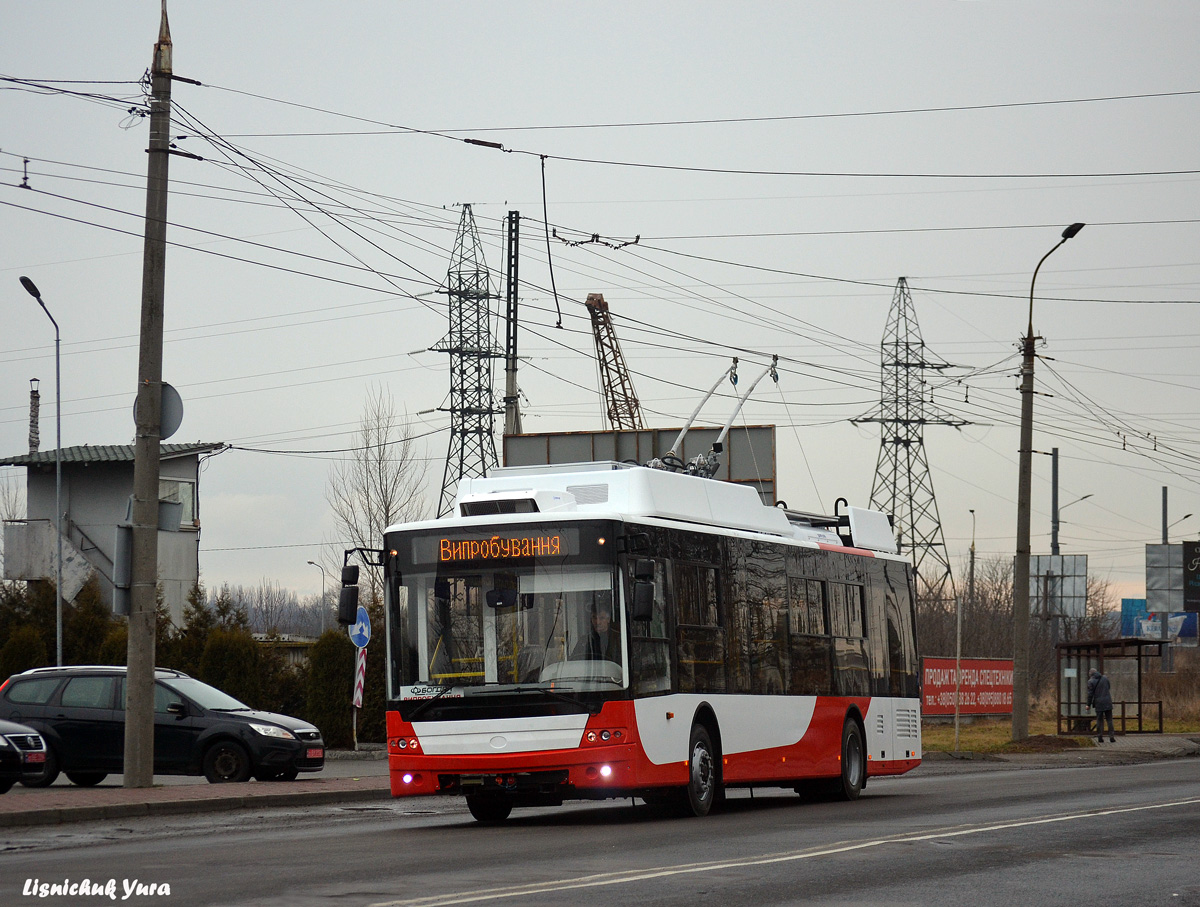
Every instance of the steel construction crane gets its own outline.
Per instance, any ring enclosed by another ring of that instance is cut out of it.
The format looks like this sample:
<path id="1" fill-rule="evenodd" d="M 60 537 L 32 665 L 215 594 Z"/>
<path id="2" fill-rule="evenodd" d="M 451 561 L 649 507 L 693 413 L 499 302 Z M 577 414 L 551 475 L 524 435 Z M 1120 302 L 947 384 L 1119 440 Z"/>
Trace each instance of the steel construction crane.
<path id="1" fill-rule="evenodd" d="M 607 304 L 600 293 L 592 293 L 587 296 L 585 303 L 591 319 L 608 421 L 613 430 L 641 430 L 646 427 L 642 415 L 639 401 L 633 387 L 632 381 L 616 336 Z"/>

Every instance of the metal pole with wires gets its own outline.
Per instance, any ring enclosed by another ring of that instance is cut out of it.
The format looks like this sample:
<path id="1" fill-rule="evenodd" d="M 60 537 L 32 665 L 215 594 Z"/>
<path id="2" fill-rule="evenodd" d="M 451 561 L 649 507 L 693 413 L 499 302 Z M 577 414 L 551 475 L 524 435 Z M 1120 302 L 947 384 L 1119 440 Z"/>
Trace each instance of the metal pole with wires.
<path id="1" fill-rule="evenodd" d="M 63 614 L 62 569 L 63 560 L 62 543 L 63 520 L 62 495 L 61 380 L 60 334 L 59 326 L 42 299 L 39 290 L 30 278 L 22 276 L 18 279 L 29 294 L 34 297 L 54 326 L 55 338 L 56 412 L 56 445 L 55 462 L 56 474 L 55 519 L 54 523 L 57 549 L 55 567 L 56 603 L 56 666 L 63 666 Z"/>
<path id="2" fill-rule="evenodd" d="M 1074 223 L 1065 229 L 1059 242 L 1042 257 L 1034 271 L 1031 281 L 1027 332 L 1022 341 L 1021 402 L 1017 511 L 1017 525 L 1013 588 L 1013 701 L 1012 740 L 1019 741 L 1028 737 L 1029 705 L 1028 671 L 1029 667 L 1031 490 L 1033 411 L 1035 349 L 1036 339 L 1033 328 L 1034 289 L 1038 272 L 1048 257 L 1083 228 L 1084 223 Z"/>

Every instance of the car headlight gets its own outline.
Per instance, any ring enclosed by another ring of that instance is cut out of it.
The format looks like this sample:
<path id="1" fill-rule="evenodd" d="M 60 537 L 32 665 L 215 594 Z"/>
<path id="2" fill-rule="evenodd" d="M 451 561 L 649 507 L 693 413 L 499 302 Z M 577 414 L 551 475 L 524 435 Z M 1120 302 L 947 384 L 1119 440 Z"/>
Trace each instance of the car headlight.
<path id="1" fill-rule="evenodd" d="M 258 733 L 265 736 L 286 739 L 295 739 L 294 735 L 286 729 L 278 726 L 273 725 L 251 724 L 250 727 Z"/>
<path id="2" fill-rule="evenodd" d="M 0 747 L 7 747 L 11 745 L 7 738 L 0 734 Z"/>

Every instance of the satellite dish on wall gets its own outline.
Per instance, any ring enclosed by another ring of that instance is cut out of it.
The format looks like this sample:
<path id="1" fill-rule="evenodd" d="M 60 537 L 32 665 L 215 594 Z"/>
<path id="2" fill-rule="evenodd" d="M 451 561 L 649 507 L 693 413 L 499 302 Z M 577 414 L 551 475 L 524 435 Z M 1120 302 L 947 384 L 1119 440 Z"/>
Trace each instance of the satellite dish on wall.
<path id="1" fill-rule="evenodd" d="M 161 387 L 160 429 L 159 436 L 160 440 L 165 440 L 169 438 L 177 431 L 181 424 L 183 416 L 183 405 L 181 397 L 176 389 L 166 382 L 162 382 Z M 137 403 L 135 399 L 134 410 L 134 420 L 137 421 Z"/>

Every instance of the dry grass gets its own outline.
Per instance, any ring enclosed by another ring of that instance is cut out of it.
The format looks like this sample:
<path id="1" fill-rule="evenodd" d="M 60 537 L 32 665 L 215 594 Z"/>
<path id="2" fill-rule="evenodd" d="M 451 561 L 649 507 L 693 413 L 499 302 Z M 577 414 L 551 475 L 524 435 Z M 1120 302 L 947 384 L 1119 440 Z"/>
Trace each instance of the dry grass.
<path id="1" fill-rule="evenodd" d="M 1057 714 L 1055 700 L 1051 697 L 1038 697 L 1032 704 L 1029 725 L 1030 738 L 1018 743 L 1011 741 L 1011 719 L 975 719 L 968 723 L 960 721 L 958 750 L 981 753 L 1054 752 L 1093 745 L 1091 736 L 1058 736 L 1057 731 Z M 1147 702 L 1163 701 L 1163 733 L 1200 733 L 1200 649 L 1176 649 L 1174 673 L 1165 675 L 1158 673 L 1157 659 L 1150 660 L 1143 679 L 1143 699 Z M 954 750 L 954 730 L 952 722 L 945 723 L 926 721 L 923 725 L 923 747 L 928 752 L 950 752 Z"/>
<path id="2" fill-rule="evenodd" d="M 975 719 L 968 724 L 960 721 L 958 750 L 967 752 L 990 753 L 1054 752 L 1092 745 L 1090 737 L 1058 736 L 1056 719 L 1035 715 L 1030 718 L 1030 737 L 1018 744 L 1011 740 L 1012 727 L 1010 719 Z M 922 742 L 925 752 L 954 752 L 954 723 L 926 722 L 922 730 Z"/>

